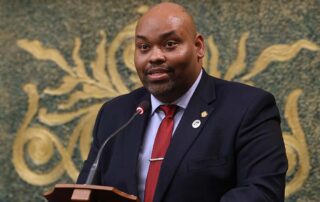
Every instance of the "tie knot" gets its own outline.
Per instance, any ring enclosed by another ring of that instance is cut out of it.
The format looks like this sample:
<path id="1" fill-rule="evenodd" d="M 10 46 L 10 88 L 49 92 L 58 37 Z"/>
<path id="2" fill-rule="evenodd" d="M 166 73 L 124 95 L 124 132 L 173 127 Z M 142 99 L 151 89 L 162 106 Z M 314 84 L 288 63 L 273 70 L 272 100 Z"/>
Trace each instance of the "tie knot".
<path id="1" fill-rule="evenodd" d="M 161 110 L 166 114 L 164 115 L 168 118 L 172 118 L 175 114 L 177 110 L 177 105 L 160 105 L 159 108 L 160 106 L 160 110 Z"/>

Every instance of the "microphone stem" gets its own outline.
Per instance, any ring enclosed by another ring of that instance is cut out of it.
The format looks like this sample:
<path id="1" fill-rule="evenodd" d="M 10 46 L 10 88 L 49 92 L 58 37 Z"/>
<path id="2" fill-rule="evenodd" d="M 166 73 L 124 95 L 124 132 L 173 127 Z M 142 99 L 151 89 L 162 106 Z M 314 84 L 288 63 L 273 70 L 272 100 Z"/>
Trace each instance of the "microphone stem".
<path id="1" fill-rule="evenodd" d="M 133 114 L 133 115 L 128 121 L 117 130 L 110 135 L 104 142 L 100 148 L 93 164 L 92 165 L 86 181 L 85 184 L 93 184 L 99 164 L 100 157 L 104 148 L 111 139 L 115 136 L 121 131 L 129 125 L 136 116 L 140 114 L 138 111 Z"/>

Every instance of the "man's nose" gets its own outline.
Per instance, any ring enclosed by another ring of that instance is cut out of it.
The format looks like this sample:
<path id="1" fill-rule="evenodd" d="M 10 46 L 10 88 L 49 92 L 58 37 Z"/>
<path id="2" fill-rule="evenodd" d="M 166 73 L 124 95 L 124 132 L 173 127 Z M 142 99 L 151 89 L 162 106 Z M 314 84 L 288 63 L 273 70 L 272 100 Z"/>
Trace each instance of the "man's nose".
<path id="1" fill-rule="evenodd" d="M 164 51 L 160 49 L 162 48 L 157 47 L 153 47 L 152 51 L 151 52 L 150 59 L 150 63 L 153 64 L 162 64 L 165 60 L 165 56 L 163 52 Z"/>

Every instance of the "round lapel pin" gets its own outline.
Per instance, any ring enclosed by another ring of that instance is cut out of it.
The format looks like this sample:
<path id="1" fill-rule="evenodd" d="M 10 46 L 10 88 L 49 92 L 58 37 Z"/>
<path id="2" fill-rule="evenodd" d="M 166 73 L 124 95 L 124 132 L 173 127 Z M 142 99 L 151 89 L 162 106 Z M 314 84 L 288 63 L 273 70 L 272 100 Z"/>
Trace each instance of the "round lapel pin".
<path id="1" fill-rule="evenodd" d="M 193 129 L 194 128 L 198 128 L 201 124 L 201 121 L 199 120 L 194 120 L 192 124 Z"/>

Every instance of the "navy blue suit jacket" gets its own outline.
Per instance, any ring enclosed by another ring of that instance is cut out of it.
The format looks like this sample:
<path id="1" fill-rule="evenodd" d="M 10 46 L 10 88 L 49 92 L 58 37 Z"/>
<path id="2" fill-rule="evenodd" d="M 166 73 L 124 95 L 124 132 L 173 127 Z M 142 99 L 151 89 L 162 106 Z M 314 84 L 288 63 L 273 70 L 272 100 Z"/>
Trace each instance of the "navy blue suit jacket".
<path id="1" fill-rule="evenodd" d="M 237 83 L 225 81 L 209 76 L 204 72 L 200 82 L 186 109 L 182 118 L 176 130 L 163 162 L 155 195 L 154 202 L 248 202 L 261 202 L 268 201 L 277 202 L 284 201 L 285 176 L 287 168 L 287 162 L 281 130 L 279 113 L 273 96 L 262 90 Z M 97 183 L 102 185 L 113 186 L 129 194 L 137 195 L 137 164 L 139 151 L 148 119 L 148 111 L 145 115 L 136 118 L 124 131 L 111 141 L 103 153 L 97 177 Z M 150 100 L 150 95 L 146 89 L 141 88 L 128 94 L 116 98 L 104 104 L 97 117 L 93 135 L 93 142 L 88 158 L 85 162 L 78 179 L 77 183 L 84 183 L 91 165 L 101 145 L 107 137 L 129 119 L 140 102 L 144 100 Z M 201 125 L 197 128 L 192 128 L 193 120 L 201 120 Z M 208 116 L 202 117 L 200 112 L 207 111 Z"/>

